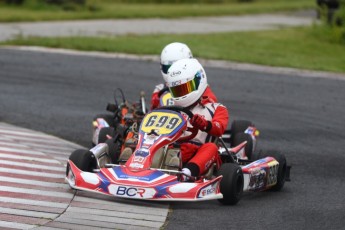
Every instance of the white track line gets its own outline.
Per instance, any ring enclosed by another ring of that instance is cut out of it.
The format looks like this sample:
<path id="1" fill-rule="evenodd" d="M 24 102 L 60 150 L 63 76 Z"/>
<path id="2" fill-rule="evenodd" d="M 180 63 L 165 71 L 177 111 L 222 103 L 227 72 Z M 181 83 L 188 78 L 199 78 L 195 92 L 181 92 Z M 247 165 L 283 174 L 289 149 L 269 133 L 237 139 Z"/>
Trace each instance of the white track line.
<path id="1" fill-rule="evenodd" d="M 13 126 L 0 122 L 0 169 L 0 215 L 14 216 L 9 221 L 0 221 L 0 228 L 27 229 L 33 228 L 50 230 L 71 228 L 76 229 L 113 229 L 117 228 L 126 229 L 140 229 L 144 230 L 161 228 L 164 224 L 170 206 L 166 203 L 141 203 L 135 204 L 135 201 L 128 201 L 121 199 L 121 202 L 109 201 L 109 197 L 99 195 L 99 198 L 94 198 L 89 193 L 83 192 L 81 197 L 74 195 L 68 184 L 62 182 L 65 175 L 65 164 L 70 153 L 81 146 L 41 133 Z M 38 210 L 48 210 L 47 208 L 55 208 L 54 212 L 44 212 Z M 60 183 L 49 181 L 62 181 Z"/>

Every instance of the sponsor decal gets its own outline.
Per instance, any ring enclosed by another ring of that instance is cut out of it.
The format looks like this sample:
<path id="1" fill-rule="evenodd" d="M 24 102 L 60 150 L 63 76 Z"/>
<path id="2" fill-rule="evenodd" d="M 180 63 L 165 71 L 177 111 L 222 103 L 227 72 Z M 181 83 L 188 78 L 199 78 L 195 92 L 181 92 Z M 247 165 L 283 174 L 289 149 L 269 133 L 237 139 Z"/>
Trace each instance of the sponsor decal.
<path id="1" fill-rule="evenodd" d="M 211 160 L 210 158 L 210 160 L 206 162 L 205 167 L 205 169 L 208 169 L 215 160 L 215 159 L 214 155 Z"/>
<path id="2" fill-rule="evenodd" d="M 273 161 L 268 163 L 269 167 L 269 171 L 267 179 L 267 186 L 272 186 L 276 184 L 277 182 L 278 171 L 279 167 L 279 163 L 277 161 Z"/>
<path id="3" fill-rule="evenodd" d="M 266 171 L 263 169 L 259 167 L 258 168 L 254 168 L 250 170 L 250 174 L 249 189 L 252 190 L 258 190 L 264 188 L 266 183 Z"/>
<path id="4" fill-rule="evenodd" d="M 140 197 L 144 197 L 145 189 L 141 188 L 129 187 L 120 186 L 117 188 L 116 195 L 120 196 L 124 196 L 133 197 L 137 195 Z"/>
<path id="5" fill-rule="evenodd" d="M 145 177 L 139 176 L 141 177 L 135 176 L 124 174 L 123 174 L 119 176 L 119 179 L 135 180 L 144 181 L 150 181 L 150 178 L 149 177 Z"/>
<path id="6" fill-rule="evenodd" d="M 145 160 L 150 154 L 149 150 L 144 148 L 140 148 L 134 152 L 134 156 L 130 165 L 131 167 L 138 168 L 143 168 L 143 165 Z"/>
<path id="7" fill-rule="evenodd" d="M 181 73 L 181 71 L 175 71 L 169 74 L 171 75 L 169 76 L 174 77 L 179 76 Z"/>
<path id="8" fill-rule="evenodd" d="M 142 148 L 135 151 L 135 156 L 142 157 L 144 158 L 148 156 L 149 154 L 149 150 L 148 149 L 144 149 Z"/>
<path id="9" fill-rule="evenodd" d="M 217 191 L 217 189 L 219 182 L 215 182 L 217 183 L 214 183 L 200 190 L 198 197 L 198 198 L 202 198 L 210 195 L 215 195 Z"/>
<path id="10" fill-rule="evenodd" d="M 129 165 L 129 166 L 133 168 L 142 168 L 145 166 L 143 164 L 135 162 L 134 162 Z"/>
<path id="11" fill-rule="evenodd" d="M 217 188 L 211 188 L 209 189 L 203 189 L 201 192 L 201 193 L 203 197 L 211 194 L 215 193 L 216 189 Z"/>
<path id="12" fill-rule="evenodd" d="M 110 185 L 109 188 L 109 192 L 114 195 L 117 196 L 132 198 L 153 198 L 156 193 L 155 189 L 151 188 L 142 188 L 138 187 L 126 186 Z"/>
<path id="13" fill-rule="evenodd" d="M 140 156 L 134 156 L 133 162 L 143 163 L 144 162 L 145 158 Z"/>
<path id="14" fill-rule="evenodd" d="M 244 133 L 250 134 L 251 135 L 255 135 L 255 128 L 251 127 L 248 127 L 245 131 Z"/>
<path id="15" fill-rule="evenodd" d="M 182 84 L 181 80 L 177 81 L 171 83 L 171 87 L 178 86 L 176 85 L 181 85 Z"/>

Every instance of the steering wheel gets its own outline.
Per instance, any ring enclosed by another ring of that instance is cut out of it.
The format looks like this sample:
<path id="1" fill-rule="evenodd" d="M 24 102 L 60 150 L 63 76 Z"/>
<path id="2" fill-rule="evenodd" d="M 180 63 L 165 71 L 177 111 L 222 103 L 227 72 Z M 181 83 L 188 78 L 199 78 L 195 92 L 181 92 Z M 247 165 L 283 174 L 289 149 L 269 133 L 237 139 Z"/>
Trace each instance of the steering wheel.
<path id="1" fill-rule="evenodd" d="M 177 112 L 182 112 L 186 114 L 191 120 L 194 115 L 189 109 L 184 107 L 173 105 L 171 106 L 163 106 L 156 109 L 164 109 L 171 110 Z M 192 139 L 197 135 L 198 131 L 199 131 L 197 127 L 187 127 L 187 131 L 191 132 L 191 134 L 187 136 L 181 137 L 175 142 L 179 142 L 178 143 L 186 142 Z"/>

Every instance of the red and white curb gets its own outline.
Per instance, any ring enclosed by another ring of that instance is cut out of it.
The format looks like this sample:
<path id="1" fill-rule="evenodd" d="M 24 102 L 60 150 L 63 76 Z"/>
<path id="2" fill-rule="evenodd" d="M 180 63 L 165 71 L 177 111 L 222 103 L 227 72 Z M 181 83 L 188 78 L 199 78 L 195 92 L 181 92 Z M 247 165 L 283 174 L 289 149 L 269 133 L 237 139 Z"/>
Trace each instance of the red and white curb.
<path id="1" fill-rule="evenodd" d="M 0 122 L 0 229 L 84 229 L 159 229 L 164 225 L 169 209 L 168 203 L 159 203 L 121 199 L 72 190 L 65 182 L 65 165 L 69 155 L 74 150 L 82 147 L 73 143 L 49 135 Z"/>

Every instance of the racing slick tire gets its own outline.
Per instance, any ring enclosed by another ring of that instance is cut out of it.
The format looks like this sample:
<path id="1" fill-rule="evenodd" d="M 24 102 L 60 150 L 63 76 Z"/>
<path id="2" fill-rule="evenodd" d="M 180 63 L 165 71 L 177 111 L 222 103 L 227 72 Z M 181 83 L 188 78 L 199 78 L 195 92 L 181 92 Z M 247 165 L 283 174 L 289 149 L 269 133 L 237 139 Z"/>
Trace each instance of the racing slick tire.
<path id="1" fill-rule="evenodd" d="M 115 133 L 115 129 L 112 127 L 105 127 L 101 129 L 99 133 L 98 139 L 98 143 L 105 143 L 109 138 L 106 136 L 114 137 Z"/>
<path id="2" fill-rule="evenodd" d="M 92 172 L 94 171 L 92 170 L 97 168 L 97 161 L 94 155 L 91 151 L 82 149 L 79 149 L 72 152 L 69 158 L 80 170 L 88 172 Z M 67 168 L 66 173 L 68 173 L 69 168 L 68 170 L 69 165 L 67 165 Z"/>
<path id="3" fill-rule="evenodd" d="M 247 143 L 245 147 L 245 153 L 249 160 L 250 159 L 252 158 L 253 146 L 253 141 L 252 136 L 246 133 L 238 132 L 240 133 L 236 133 L 233 138 L 233 142 L 232 147 L 234 147 L 240 144 L 245 141 L 247 141 Z"/>
<path id="4" fill-rule="evenodd" d="M 121 142 L 116 140 L 113 137 L 112 139 L 108 139 L 104 142 L 108 145 L 108 154 L 113 164 L 117 164 L 118 162 L 121 149 Z"/>
<path id="5" fill-rule="evenodd" d="M 218 200 L 221 203 L 227 205 L 234 205 L 238 203 L 242 196 L 243 192 L 244 180 L 243 173 L 241 167 L 236 164 L 232 163 L 224 163 L 220 168 L 218 172 L 218 176 L 222 175 L 223 177 L 220 182 L 220 190 L 223 195 L 223 198 Z"/>
<path id="6" fill-rule="evenodd" d="M 253 154 L 255 159 L 253 160 L 256 160 L 264 158 L 269 156 L 275 158 L 279 163 L 278 173 L 277 178 L 277 184 L 270 188 L 269 190 L 274 191 L 280 191 L 284 186 L 286 179 L 287 167 L 286 156 L 278 151 L 273 150 L 269 150 L 264 152 L 263 151 Z"/>
<path id="7" fill-rule="evenodd" d="M 233 144 L 234 139 L 233 136 L 238 133 L 244 133 L 245 130 L 250 126 L 254 126 L 254 125 L 251 121 L 245 120 L 234 120 L 231 125 L 231 130 L 230 128 L 231 133 L 230 142 L 231 146 L 235 146 Z"/>

